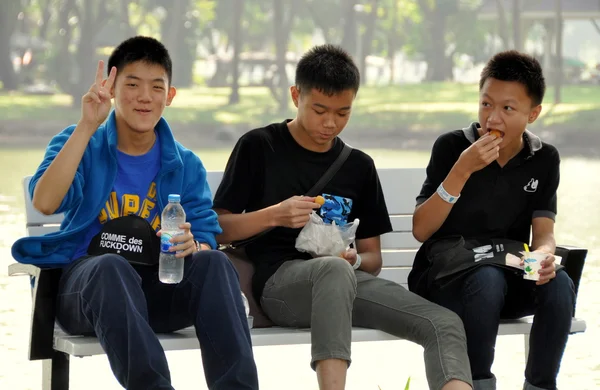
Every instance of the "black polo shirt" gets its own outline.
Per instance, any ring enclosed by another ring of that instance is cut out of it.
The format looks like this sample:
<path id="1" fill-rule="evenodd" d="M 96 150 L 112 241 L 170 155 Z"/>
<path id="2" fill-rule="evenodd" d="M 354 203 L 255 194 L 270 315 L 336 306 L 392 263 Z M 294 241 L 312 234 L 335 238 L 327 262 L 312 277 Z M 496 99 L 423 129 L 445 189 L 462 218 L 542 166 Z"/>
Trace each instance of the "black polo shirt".
<path id="1" fill-rule="evenodd" d="M 529 243 L 532 218 L 545 217 L 555 219 L 557 211 L 557 190 L 559 182 L 559 172 L 560 158 L 556 147 L 541 141 L 534 133 L 527 131 L 523 134 L 524 148 L 502 168 L 496 161 L 471 175 L 446 220 L 430 240 L 456 235 L 467 238 L 506 238 Z M 472 123 L 469 127 L 441 135 L 434 144 L 426 172 L 427 176 L 420 193 L 416 199 L 418 205 L 424 202 L 432 196 L 451 170 L 462 152 L 479 138 L 478 123 Z M 418 264 L 425 260 L 418 253 L 415 259 L 414 272 L 410 279 L 418 277 L 419 269 L 424 270 L 425 264 Z"/>
<path id="2" fill-rule="evenodd" d="M 556 191 L 558 187 L 560 159 L 558 152 L 555 147 L 542 141 L 531 132 L 525 131 L 523 138 L 525 144 L 522 150 L 503 167 L 495 161 L 483 169 L 472 174 L 463 189 L 458 200 L 442 225 L 431 239 L 455 235 L 461 235 L 466 238 L 507 238 L 529 243 L 532 218 L 545 217 L 555 220 L 556 214 Z M 479 138 L 478 123 L 474 123 L 467 128 L 444 134 L 435 141 L 427 169 L 427 176 L 417 200 L 417 205 L 424 202 L 435 193 L 438 187 L 444 180 L 462 152 Z"/>

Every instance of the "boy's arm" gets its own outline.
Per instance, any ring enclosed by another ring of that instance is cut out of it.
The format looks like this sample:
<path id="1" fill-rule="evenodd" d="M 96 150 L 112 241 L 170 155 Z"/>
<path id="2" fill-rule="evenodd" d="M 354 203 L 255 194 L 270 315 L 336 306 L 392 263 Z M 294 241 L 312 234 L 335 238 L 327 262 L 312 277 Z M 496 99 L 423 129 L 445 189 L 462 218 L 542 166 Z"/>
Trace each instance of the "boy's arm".
<path id="1" fill-rule="evenodd" d="M 222 233 L 217 236 L 217 241 L 222 244 L 227 244 L 235 241 L 247 239 L 272 227 L 279 226 L 298 228 L 305 225 L 312 210 L 320 207 L 312 197 L 295 196 L 277 204 L 268 206 L 256 211 L 246 212 L 251 199 L 258 191 L 262 191 L 261 184 L 264 180 L 264 162 L 261 158 L 263 149 L 263 141 L 258 132 L 250 132 L 240 138 L 236 144 L 230 156 L 221 182 L 215 195 L 214 208 L 218 215 L 219 223 L 222 228 Z"/>
<path id="2" fill-rule="evenodd" d="M 89 90 L 82 98 L 81 118 L 73 131 L 65 131 L 54 138 L 47 150 L 44 160 L 30 183 L 30 190 L 33 206 L 43 214 L 50 215 L 62 210 L 72 203 L 75 194 L 81 196 L 83 184 L 82 176 L 73 182 L 87 146 L 92 136 L 108 115 L 111 108 L 111 99 L 110 92 L 116 77 L 116 68 L 111 69 L 108 79 L 103 80 L 103 61 L 99 61 L 96 73 L 96 78 Z M 69 199 L 65 199 L 70 189 L 73 189 Z"/>
<path id="3" fill-rule="evenodd" d="M 253 212 L 235 214 L 228 210 L 222 209 L 214 209 L 218 215 L 218 221 L 222 228 L 223 233 L 217 236 L 218 243 L 223 244 L 227 244 L 236 241 L 246 239 L 262 232 L 274 226 L 272 207 Z"/>
<path id="4" fill-rule="evenodd" d="M 217 241 L 224 244 L 249 238 L 270 228 L 280 226 L 291 228 L 301 228 L 308 222 L 311 212 L 315 209 L 320 208 L 319 204 L 315 203 L 315 198 L 303 196 L 295 196 L 277 204 L 253 212 L 236 214 L 224 209 L 215 209 L 219 217 L 219 222 L 224 232 L 217 237 Z"/>
<path id="5" fill-rule="evenodd" d="M 555 220 L 557 212 L 557 192 L 560 180 L 560 157 L 558 151 L 548 145 L 550 152 L 549 160 L 547 164 L 548 170 L 548 174 L 541 189 L 537 194 L 534 203 L 534 209 L 532 219 L 532 237 L 531 248 L 535 251 L 549 254 L 541 264 L 543 268 L 539 271 L 540 277 L 536 284 L 541 285 L 546 283 L 553 279 L 556 275 L 556 268 L 554 255 L 556 248 L 556 243 L 554 233 Z"/>
<path id="6" fill-rule="evenodd" d="M 531 247 L 533 250 L 547 253 L 554 254 L 556 248 L 556 244 L 554 234 L 554 228 L 555 222 L 551 218 L 540 217 L 532 219 L 532 242 Z"/>
<path id="7" fill-rule="evenodd" d="M 46 215 L 54 214 L 59 208 L 64 209 L 76 199 L 81 198 L 84 179 L 80 173 L 76 179 L 76 174 L 84 153 L 92 134 L 95 130 L 84 124 L 78 124 L 72 133 L 67 130 L 54 138 L 48 147 L 43 161 L 30 183 L 30 190 L 32 198 L 32 203 L 36 210 Z"/>
<path id="8" fill-rule="evenodd" d="M 361 258 L 361 262 L 358 269 L 372 274 L 376 276 L 380 273 L 383 264 L 382 257 L 380 236 L 379 236 L 369 238 L 356 240 L 356 250 L 351 249 L 345 252 L 344 257 L 350 264 L 354 266 L 357 260 L 357 253 Z"/>
<path id="9" fill-rule="evenodd" d="M 555 222 L 551 218 L 541 217 L 532 219 L 532 243 L 531 248 L 537 252 L 543 252 L 547 254 L 546 259 L 542 261 L 541 266 L 542 268 L 538 271 L 540 275 L 539 280 L 535 283 L 538 285 L 542 285 L 547 283 L 551 280 L 556 277 L 556 269 L 554 253 L 556 248 L 556 244 L 554 236 L 554 226 Z"/>
<path id="10" fill-rule="evenodd" d="M 473 173 L 482 169 L 498 158 L 499 152 L 498 146 L 502 139 L 486 134 L 463 151 L 448 173 L 445 177 L 436 177 L 447 168 L 442 165 L 446 163 L 442 157 L 447 151 L 443 150 L 446 146 L 442 145 L 437 141 L 433 148 L 430 162 L 427 169 L 427 178 L 424 186 L 432 187 L 427 191 L 429 196 L 425 201 L 416 207 L 413 217 L 413 235 L 418 241 L 423 242 L 430 238 L 442 225 L 450 213 L 454 205 L 443 200 L 437 193 L 437 187 L 441 183 L 446 192 L 454 196 L 459 196 L 465 184 Z"/>

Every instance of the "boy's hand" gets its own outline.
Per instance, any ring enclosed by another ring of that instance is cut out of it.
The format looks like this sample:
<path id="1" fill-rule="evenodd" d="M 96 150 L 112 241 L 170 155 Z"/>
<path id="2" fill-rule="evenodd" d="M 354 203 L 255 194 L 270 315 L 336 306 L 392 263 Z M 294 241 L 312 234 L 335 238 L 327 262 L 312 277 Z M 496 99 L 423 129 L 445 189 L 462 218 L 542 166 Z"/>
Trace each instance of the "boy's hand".
<path id="1" fill-rule="evenodd" d="M 342 253 L 340 257 L 341 257 L 347 261 L 353 266 L 356 263 L 357 259 L 357 253 L 356 249 L 350 248 Z"/>
<path id="2" fill-rule="evenodd" d="M 547 257 L 541 262 L 541 268 L 538 272 L 540 276 L 539 280 L 536 283 L 536 285 L 542 285 L 547 283 L 556 277 L 556 270 L 555 259 L 554 254 L 546 253 Z"/>
<path id="3" fill-rule="evenodd" d="M 499 146 L 502 141 L 503 140 L 487 133 L 481 137 L 468 148 L 462 152 L 456 164 L 462 173 L 470 176 L 472 174 L 484 168 L 499 157 Z"/>
<path id="4" fill-rule="evenodd" d="M 104 63 L 101 59 L 98 64 L 95 82 L 92 85 L 87 93 L 82 98 L 81 118 L 79 122 L 89 126 L 94 131 L 102 124 L 110 112 L 111 106 L 111 91 L 115 81 L 117 71 L 114 66 L 111 70 L 107 80 L 102 78 Z"/>
<path id="5" fill-rule="evenodd" d="M 536 283 L 536 285 L 543 285 L 547 283 L 556 277 L 556 269 L 555 258 L 553 254 L 541 251 L 536 250 L 535 252 L 545 253 L 546 257 L 541 263 L 541 268 L 538 272 L 540 276 L 539 280 Z M 525 261 L 521 259 L 520 265 L 523 266 Z"/>
<path id="6" fill-rule="evenodd" d="M 310 215 L 314 209 L 320 208 L 320 204 L 315 203 L 315 197 L 299 196 L 294 196 L 278 204 L 274 209 L 274 222 L 276 226 L 281 226 L 291 228 L 301 228 L 308 222 Z"/>
<path id="7" fill-rule="evenodd" d="M 180 229 L 184 230 L 184 233 L 173 237 L 169 241 L 174 244 L 170 249 L 171 253 L 172 252 L 182 251 L 180 253 L 176 253 L 176 258 L 183 258 L 196 252 L 196 244 L 194 240 L 193 234 L 191 232 L 191 223 L 185 223 L 179 226 Z M 162 230 L 156 233 L 159 238 L 162 234 Z"/>

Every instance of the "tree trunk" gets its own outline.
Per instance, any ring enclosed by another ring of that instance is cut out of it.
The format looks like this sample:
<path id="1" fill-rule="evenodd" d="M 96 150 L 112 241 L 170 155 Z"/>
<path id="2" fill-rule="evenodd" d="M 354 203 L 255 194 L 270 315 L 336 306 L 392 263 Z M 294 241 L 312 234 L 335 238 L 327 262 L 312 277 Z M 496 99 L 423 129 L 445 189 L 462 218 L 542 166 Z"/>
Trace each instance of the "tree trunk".
<path id="1" fill-rule="evenodd" d="M 367 84 L 367 58 L 371 53 L 373 38 L 375 30 L 377 19 L 377 12 L 379 0 L 371 0 L 371 11 L 368 16 L 366 24 L 366 29 L 362 39 L 359 68 L 360 73 L 361 77 L 361 84 Z"/>
<path id="2" fill-rule="evenodd" d="M 563 25 L 562 4 L 562 0 L 555 0 L 555 7 L 556 17 L 555 21 L 556 25 L 556 45 L 555 68 L 555 79 L 554 102 L 556 104 L 561 103 L 561 91 L 563 79 Z"/>
<path id="3" fill-rule="evenodd" d="M 393 2 L 392 15 L 392 22 L 391 31 L 388 32 L 388 56 L 390 67 L 390 76 L 389 85 L 393 85 L 395 81 L 395 73 L 396 63 L 395 61 L 398 44 L 398 37 L 397 32 L 399 27 L 398 24 L 398 1 L 394 0 Z"/>
<path id="4" fill-rule="evenodd" d="M 513 0 L 513 15 L 512 19 L 513 29 L 513 35 L 514 49 L 520 51 L 523 49 L 522 27 L 520 14 L 521 10 L 520 0 Z"/>
<path id="5" fill-rule="evenodd" d="M 71 43 L 72 33 L 72 26 L 69 25 L 69 20 L 71 16 L 71 12 L 76 8 L 75 0 L 67 0 L 62 3 L 58 13 L 59 14 L 58 27 L 58 41 L 56 55 L 53 61 L 53 69 L 58 84 L 62 91 L 71 95 L 72 89 L 71 83 L 72 63 L 72 56 L 69 47 Z M 72 104 L 78 104 L 80 103 L 74 102 Z"/>
<path id="6" fill-rule="evenodd" d="M 343 1 L 342 4 L 342 14 L 344 15 L 343 36 L 342 35 L 341 47 L 356 58 L 358 54 L 358 28 L 356 14 L 353 1 Z"/>
<path id="7" fill-rule="evenodd" d="M 136 35 L 136 30 L 132 27 L 130 18 L 129 7 L 130 0 L 121 0 L 120 7 L 121 5 L 121 18 L 123 26 L 123 31 L 125 36 L 122 38 L 127 39 Z"/>
<path id="8" fill-rule="evenodd" d="M 332 26 L 327 19 L 321 17 L 319 10 L 312 6 L 313 2 L 302 1 L 302 3 L 306 6 L 316 27 L 320 30 L 324 36 L 325 42 L 331 42 L 332 40 L 330 30 L 336 26 L 334 25 Z M 292 0 L 292 6 L 298 5 L 299 1 L 297 0 Z M 319 2 L 314 2 L 318 6 Z"/>
<path id="9" fill-rule="evenodd" d="M 290 33 L 293 24 L 293 20 L 295 15 L 294 2 L 292 3 L 288 18 L 285 17 L 284 10 L 284 5 L 288 5 L 281 0 L 273 0 L 273 6 L 274 14 L 273 18 L 274 24 L 274 34 L 276 54 L 277 73 L 278 77 L 277 92 L 275 97 L 278 103 L 278 109 L 279 113 L 286 113 L 288 106 L 288 95 L 289 83 L 286 70 L 287 59 L 286 56 Z"/>
<path id="10" fill-rule="evenodd" d="M 19 0 L 2 0 L 0 3 L 0 80 L 5 90 L 16 90 L 18 86 L 18 79 L 13 67 L 11 56 L 10 40 L 15 28 L 17 24 L 17 18 L 21 5 Z"/>
<path id="11" fill-rule="evenodd" d="M 242 48 L 242 26 L 245 1 L 243 0 L 239 0 L 235 2 L 233 13 L 234 11 L 233 26 L 233 57 L 231 63 L 232 69 L 232 78 L 231 93 L 229 99 L 229 104 L 236 104 L 240 102 L 239 87 L 239 78 L 240 74 L 239 70 L 240 62 L 240 56 Z"/>
<path id="12" fill-rule="evenodd" d="M 448 60 L 445 53 L 446 47 L 446 41 L 445 37 L 447 20 L 438 7 L 431 11 L 431 23 L 429 27 L 431 36 L 431 44 L 427 62 L 427 80 L 432 81 L 444 81 L 449 78 L 447 62 Z"/>
<path id="13" fill-rule="evenodd" d="M 42 41 L 46 41 L 51 15 L 51 6 L 52 0 L 45 0 L 41 6 L 42 8 L 42 23 L 39 30 L 39 36 Z"/>
<path id="14" fill-rule="evenodd" d="M 161 34 L 172 59 L 173 59 L 173 83 L 181 87 L 186 87 L 192 85 L 193 81 L 193 69 L 195 58 L 195 48 L 196 38 L 191 29 L 185 28 L 186 18 L 186 13 L 190 8 L 190 0 L 174 0 L 167 9 L 167 16 L 161 25 Z"/>
<path id="15" fill-rule="evenodd" d="M 94 0 L 85 0 L 83 3 L 83 9 L 81 13 L 82 17 L 79 22 L 79 28 L 80 38 L 75 56 L 75 60 L 78 70 L 75 82 L 72 86 L 71 94 L 73 99 L 73 106 L 79 107 L 81 102 L 81 98 L 86 92 L 91 84 L 93 83 L 95 74 L 94 70 L 96 67 L 95 58 L 97 20 L 95 16 L 94 4 Z"/>
<path id="16" fill-rule="evenodd" d="M 503 48 L 502 46 L 503 51 L 509 47 L 508 24 L 506 13 L 504 6 L 504 0 L 496 0 L 496 6 L 498 14 L 498 34 L 502 42 Z"/>

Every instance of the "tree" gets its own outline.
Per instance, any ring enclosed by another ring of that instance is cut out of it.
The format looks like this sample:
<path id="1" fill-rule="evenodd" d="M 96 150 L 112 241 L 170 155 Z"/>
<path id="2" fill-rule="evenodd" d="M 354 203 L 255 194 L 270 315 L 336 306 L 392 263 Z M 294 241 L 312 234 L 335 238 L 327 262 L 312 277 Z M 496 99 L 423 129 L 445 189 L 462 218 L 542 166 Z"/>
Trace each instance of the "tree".
<path id="1" fill-rule="evenodd" d="M 394 84 L 396 66 L 395 59 L 398 52 L 402 49 L 404 52 L 413 53 L 417 51 L 417 46 L 421 47 L 420 26 L 422 22 L 422 15 L 418 6 L 413 0 L 385 0 L 381 2 L 378 12 L 378 22 L 376 26 L 375 41 L 380 37 L 381 43 L 377 42 L 372 42 L 372 50 L 376 50 L 373 46 L 377 45 L 382 55 L 388 58 L 390 69 L 390 84 Z"/>
<path id="2" fill-rule="evenodd" d="M 198 43 L 201 35 L 205 28 L 214 18 L 215 14 L 214 9 L 216 4 L 214 0 L 156 0 L 158 5 L 166 11 L 164 16 L 161 20 L 160 34 L 163 42 L 169 51 L 173 61 L 173 82 L 179 86 L 184 87 L 193 85 L 193 73 Z"/>
<path id="3" fill-rule="evenodd" d="M 555 20 L 556 36 L 555 77 L 554 102 L 556 104 L 561 103 L 561 91 L 563 79 L 563 25 L 562 4 L 562 0 L 555 0 Z"/>
<path id="4" fill-rule="evenodd" d="M 20 0 L 2 0 L 0 3 L 0 82 L 2 80 L 3 88 L 7 90 L 15 90 L 18 86 L 18 79 L 13 67 L 11 52 L 10 41 L 17 23 L 17 19 L 21 6 Z"/>
<path id="5" fill-rule="evenodd" d="M 474 47 L 480 48 L 483 34 L 474 33 L 482 27 L 476 20 L 476 15 L 482 4 L 481 0 L 417 0 L 423 16 L 421 27 L 426 30 L 420 33 L 429 35 L 428 39 L 424 41 L 422 49 L 427 63 L 427 80 L 434 81 L 444 81 L 452 78 L 454 54 L 460 52 L 476 55 Z"/>
<path id="6" fill-rule="evenodd" d="M 366 85 L 367 79 L 367 58 L 371 53 L 376 26 L 379 16 L 379 0 L 371 0 L 366 8 L 366 16 L 364 33 L 361 38 L 361 50 L 359 60 L 359 69 L 361 76 L 361 83 Z"/>
<path id="7" fill-rule="evenodd" d="M 521 0 L 513 0 L 513 15 L 512 19 L 513 29 L 513 35 L 514 49 L 521 51 L 523 47 L 522 29 L 520 13 L 521 11 Z"/>
<path id="8" fill-rule="evenodd" d="M 273 12 L 274 36 L 276 56 L 277 74 L 277 89 L 273 88 L 274 96 L 278 103 L 278 109 L 280 113 L 286 113 L 288 105 L 288 92 L 289 84 L 286 71 L 288 43 L 293 24 L 294 17 L 296 13 L 295 8 L 296 1 L 292 1 L 291 6 L 288 1 L 280 0 L 273 0 Z M 284 8 L 286 4 L 290 9 L 286 17 Z"/>
<path id="9" fill-rule="evenodd" d="M 232 80 L 231 93 L 229 99 L 229 104 L 234 104 L 239 103 L 240 99 L 239 90 L 239 78 L 240 56 L 242 48 L 242 28 L 245 0 L 238 0 L 234 2 L 233 16 L 234 14 L 233 23 L 233 30 L 232 34 L 233 44 L 233 57 L 231 62 L 232 70 Z"/>
<path id="10" fill-rule="evenodd" d="M 443 81 L 451 78 L 451 72 L 452 66 L 448 67 L 448 63 L 451 59 L 446 52 L 447 43 L 446 36 L 448 20 L 448 16 L 458 11 L 458 4 L 457 0 L 417 0 L 424 18 L 424 27 L 429 33 L 428 45 L 424 48 L 424 52 L 427 63 L 427 74 L 426 78 L 431 81 Z"/>

